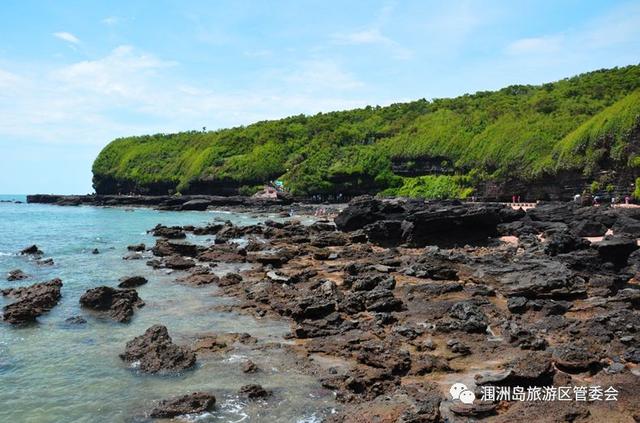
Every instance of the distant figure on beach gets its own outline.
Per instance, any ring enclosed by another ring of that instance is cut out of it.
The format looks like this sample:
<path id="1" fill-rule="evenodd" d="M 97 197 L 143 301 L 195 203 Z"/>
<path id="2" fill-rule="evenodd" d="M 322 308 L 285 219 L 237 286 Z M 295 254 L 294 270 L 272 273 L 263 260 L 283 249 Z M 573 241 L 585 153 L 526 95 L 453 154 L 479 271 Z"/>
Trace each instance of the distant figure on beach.
<path id="1" fill-rule="evenodd" d="M 581 195 L 579 194 L 575 194 L 573 198 L 573 201 L 576 203 L 580 203 L 581 201 Z"/>
<path id="2" fill-rule="evenodd" d="M 512 195 L 512 203 L 516 203 L 516 195 Z"/>
<path id="3" fill-rule="evenodd" d="M 520 195 L 517 195 L 517 203 L 520 203 L 521 202 L 521 198 Z"/>
<path id="4" fill-rule="evenodd" d="M 628 205 L 630 201 L 630 198 L 627 194 L 624 199 L 625 200 L 625 204 Z"/>
<path id="5" fill-rule="evenodd" d="M 599 205 L 599 195 L 598 197 L 597 195 L 593 197 L 593 205 L 595 206 Z"/>

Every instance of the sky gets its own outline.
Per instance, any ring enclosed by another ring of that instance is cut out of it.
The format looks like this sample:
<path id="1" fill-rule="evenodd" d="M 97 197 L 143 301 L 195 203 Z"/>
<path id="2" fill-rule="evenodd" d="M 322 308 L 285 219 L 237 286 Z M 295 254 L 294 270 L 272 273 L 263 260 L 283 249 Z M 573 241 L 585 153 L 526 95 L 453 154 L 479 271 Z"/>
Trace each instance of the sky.
<path id="1" fill-rule="evenodd" d="M 106 2 L 9 0 L 0 2 L 0 193 L 13 194 L 41 193 L 80 194 L 91 192 L 91 166 L 100 149 L 117 137 L 245 125 L 260 120 L 414 100 L 448 97 L 517 84 L 540 84 L 596 69 L 640 63 L 640 1 L 605 0 L 467 1 L 355 1 L 311 0 L 283 1 L 113 0 Z"/>

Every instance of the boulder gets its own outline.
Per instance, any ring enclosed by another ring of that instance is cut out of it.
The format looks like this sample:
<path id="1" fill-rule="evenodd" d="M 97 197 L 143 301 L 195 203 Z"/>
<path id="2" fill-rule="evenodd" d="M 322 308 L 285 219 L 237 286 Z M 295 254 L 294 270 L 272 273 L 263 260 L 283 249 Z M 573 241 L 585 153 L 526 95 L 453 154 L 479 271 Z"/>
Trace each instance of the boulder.
<path id="1" fill-rule="evenodd" d="M 141 252 L 146 250 L 146 245 L 143 243 L 139 243 L 141 244 L 136 244 L 127 246 L 127 250 L 130 251 L 137 252 Z"/>
<path id="2" fill-rule="evenodd" d="M 56 278 L 50 281 L 36 284 L 27 287 L 7 289 L 0 291 L 3 296 L 10 296 L 18 300 L 8 305 L 3 308 L 3 320 L 13 324 L 19 324 L 37 321 L 37 317 L 50 310 L 58 303 L 61 297 L 62 280 Z"/>
<path id="3" fill-rule="evenodd" d="M 144 302 L 139 298 L 137 292 L 133 289 L 116 289 L 106 286 L 100 286 L 86 291 L 80 298 L 80 303 L 83 307 L 100 312 L 105 312 L 115 321 L 124 323 L 129 322 L 134 313 L 134 309 L 144 306 Z"/>
<path id="4" fill-rule="evenodd" d="M 186 234 L 184 232 L 181 227 L 173 226 L 175 227 L 169 227 L 161 225 L 157 225 L 156 227 L 151 230 L 153 236 L 165 238 L 170 239 L 182 239 L 186 238 Z"/>
<path id="5" fill-rule="evenodd" d="M 21 250 L 20 253 L 22 255 L 43 255 L 43 252 L 39 249 L 37 245 L 34 244 Z"/>
<path id="6" fill-rule="evenodd" d="M 7 276 L 7 281 L 11 281 L 22 280 L 29 278 L 29 276 L 21 270 L 19 269 L 14 269 L 9 272 Z"/>
<path id="7" fill-rule="evenodd" d="M 169 372 L 177 372 L 185 370 L 192 367 L 196 362 L 196 355 L 189 347 L 176 345 L 172 341 L 165 326 L 159 325 L 154 325 L 146 330 L 144 334 L 126 343 L 125 352 L 119 355 L 123 361 L 131 363 L 137 363 L 137 368 L 142 372 L 148 373 Z"/>
<path id="8" fill-rule="evenodd" d="M 149 281 L 147 279 L 141 276 L 132 276 L 130 277 L 124 277 L 119 280 L 119 282 L 118 287 L 123 288 L 134 288 L 145 284 Z"/>
<path id="9" fill-rule="evenodd" d="M 182 415 L 197 413 L 203 413 L 211 410 L 215 407 L 216 399 L 214 395 L 204 392 L 196 392 L 176 398 L 161 401 L 149 412 L 149 416 L 153 418 L 171 418 Z"/>
<path id="10" fill-rule="evenodd" d="M 207 200 L 203 200 L 196 199 L 185 202 L 180 208 L 181 210 L 186 211 L 202 211 L 206 210 L 211 203 L 211 202 Z"/>
<path id="11" fill-rule="evenodd" d="M 639 248 L 636 239 L 622 236 L 614 236 L 595 243 L 593 245 L 597 250 L 599 255 L 603 261 L 612 263 L 617 266 L 626 266 L 628 258 L 633 252 Z"/>
<path id="12" fill-rule="evenodd" d="M 156 241 L 156 245 L 152 249 L 153 255 L 161 257 L 166 256 L 177 255 L 182 256 L 195 257 L 198 253 L 198 248 L 196 245 L 183 242 L 170 241 L 165 239 L 160 239 Z"/>
<path id="13" fill-rule="evenodd" d="M 271 392 L 264 389 L 261 385 L 257 384 L 249 384 L 241 387 L 239 391 L 240 395 L 249 399 L 262 399 L 267 397 L 271 395 Z"/>

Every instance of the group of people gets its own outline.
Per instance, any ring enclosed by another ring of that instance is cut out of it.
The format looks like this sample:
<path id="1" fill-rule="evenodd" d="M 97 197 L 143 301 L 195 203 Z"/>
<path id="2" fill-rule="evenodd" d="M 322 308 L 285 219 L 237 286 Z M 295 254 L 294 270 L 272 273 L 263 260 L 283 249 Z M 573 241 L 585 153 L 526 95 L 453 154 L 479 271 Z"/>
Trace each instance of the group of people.
<path id="1" fill-rule="evenodd" d="M 602 198 L 598 195 L 591 196 L 589 193 L 585 193 L 583 194 L 576 194 L 573 198 L 575 203 L 580 203 L 584 205 L 590 205 L 597 206 L 602 204 Z M 616 196 L 612 196 L 610 199 L 611 205 L 617 204 L 621 204 L 620 198 Z M 625 205 L 631 204 L 631 196 L 627 195 L 623 199 Z"/>

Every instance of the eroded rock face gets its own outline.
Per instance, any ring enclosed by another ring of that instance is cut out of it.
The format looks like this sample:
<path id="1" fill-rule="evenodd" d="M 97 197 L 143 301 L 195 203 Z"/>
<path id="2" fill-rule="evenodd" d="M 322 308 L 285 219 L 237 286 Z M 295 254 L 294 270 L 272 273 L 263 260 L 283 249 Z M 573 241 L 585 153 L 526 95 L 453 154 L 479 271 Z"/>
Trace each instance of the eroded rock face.
<path id="1" fill-rule="evenodd" d="M 35 321 L 37 317 L 50 310 L 59 302 L 61 295 L 62 281 L 59 279 L 54 279 L 48 282 L 39 283 L 26 287 L 20 288 L 6 289 L 1 291 L 2 295 L 16 298 L 17 301 L 8 305 L 3 308 L 3 319 L 9 323 L 14 324 L 21 324 Z"/>
<path id="2" fill-rule="evenodd" d="M 497 225 L 503 222 L 520 217 L 506 210 L 505 206 L 495 205 L 463 204 L 456 201 L 431 203 L 417 202 L 393 203 L 366 197 L 359 197 L 351 201 L 349 206 L 335 218 L 336 227 L 343 231 L 353 231 L 362 228 L 370 241 L 385 246 L 404 244 L 414 247 L 421 247 L 427 245 L 461 245 L 486 242 L 488 238 L 497 234 Z"/>
<path id="3" fill-rule="evenodd" d="M 125 352 L 120 354 L 120 358 L 126 362 L 131 363 L 138 363 L 137 368 L 142 372 L 148 373 L 169 372 L 177 372 L 185 370 L 192 367 L 196 362 L 196 355 L 189 347 L 183 346 L 179 346 L 173 343 L 166 327 L 161 325 L 154 325 L 146 330 L 144 334 L 126 343 Z"/>
<path id="4" fill-rule="evenodd" d="M 212 410 L 215 407 L 216 399 L 214 395 L 204 392 L 197 392 L 174 398 L 160 401 L 156 407 L 149 412 L 149 416 L 153 418 L 171 418 L 182 415 L 196 413 L 201 413 Z"/>
<path id="5" fill-rule="evenodd" d="M 135 309 L 144 306 L 144 302 L 139 298 L 137 292 L 133 289 L 116 289 L 106 286 L 100 286 L 87 291 L 80 297 L 80 304 L 84 307 L 101 312 L 105 312 L 115 321 L 124 323 L 129 322 L 134 313 Z"/>

